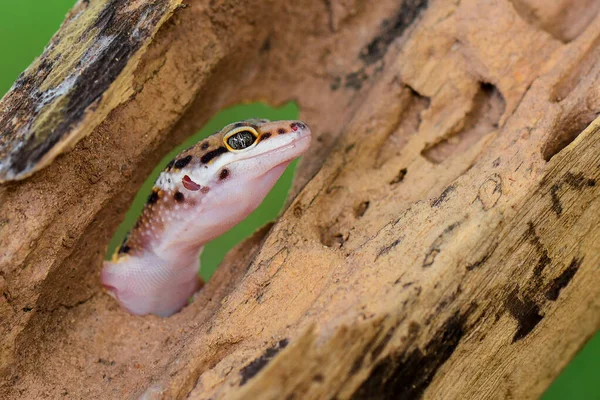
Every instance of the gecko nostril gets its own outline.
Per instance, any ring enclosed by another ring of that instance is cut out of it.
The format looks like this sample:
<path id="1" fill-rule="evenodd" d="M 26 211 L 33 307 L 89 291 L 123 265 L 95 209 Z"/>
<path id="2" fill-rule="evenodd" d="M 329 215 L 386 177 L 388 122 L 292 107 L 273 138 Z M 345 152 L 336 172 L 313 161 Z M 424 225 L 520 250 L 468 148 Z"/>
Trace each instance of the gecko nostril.
<path id="1" fill-rule="evenodd" d="M 290 126 L 293 131 L 297 131 L 300 129 L 304 130 L 305 129 L 308 127 L 303 123 L 299 121 L 295 122 L 293 122 Z"/>

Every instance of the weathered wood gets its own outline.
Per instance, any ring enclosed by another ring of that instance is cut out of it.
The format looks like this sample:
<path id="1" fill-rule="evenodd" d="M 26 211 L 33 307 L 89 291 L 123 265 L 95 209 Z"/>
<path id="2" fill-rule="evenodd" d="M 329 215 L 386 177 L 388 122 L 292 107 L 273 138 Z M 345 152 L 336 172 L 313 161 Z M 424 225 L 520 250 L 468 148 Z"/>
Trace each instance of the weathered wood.
<path id="1" fill-rule="evenodd" d="M 133 73 L 142 55 L 158 29 L 170 16 L 181 0 L 164 0 L 148 2 L 133 2 L 120 0 L 80 1 L 70 13 L 58 34 L 54 36 L 42 55 L 20 76 L 0 104 L 0 182 L 24 178 L 52 162 L 57 155 L 70 148 L 99 125 L 114 108 L 131 98 L 139 88 L 133 82 Z"/>
<path id="2" fill-rule="evenodd" d="M 376 5 L 358 0 L 293 3 L 275 0 L 243 2 L 198 0 L 179 10 L 160 28 L 132 68 L 132 78 L 111 84 L 120 93 L 136 92 L 105 116 L 100 109 L 88 111 L 100 123 L 69 152 L 26 180 L 0 185 L 0 286 L 5 298 L 0 304 L 2 387 L 6 395 L 34 398 L 39 396 L 182 398 L 415 398 L 537 398 L 600 324 L 600 122 L 594 120 L 600 111 L 600 99 L 594 90 L 600 83 L 600 17 L 562 11 L 586 3 L 566 0 L 540 14 L 537 0 L 381 1 Z M 99 287 L 98 272 L 106 243 L 143 178 L 167 149 L 194 130 L 223 105 L 260 98 L 276 103 L 295 98 L 317 137 L 301 165 L 292 202 L 276 224 L 262 230 L 232 251 L 190 306 L 169 319 L 127 316 Z M 20 88 L 3 100 L 5 112 L 14 112 Z"/>

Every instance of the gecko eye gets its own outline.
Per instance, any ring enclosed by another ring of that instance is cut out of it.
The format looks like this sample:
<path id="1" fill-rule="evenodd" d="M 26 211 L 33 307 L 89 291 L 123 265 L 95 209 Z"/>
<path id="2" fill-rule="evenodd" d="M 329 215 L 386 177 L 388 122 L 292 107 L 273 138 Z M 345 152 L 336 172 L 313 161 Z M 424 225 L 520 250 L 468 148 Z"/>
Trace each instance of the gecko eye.
<path id="1" fill-rule="evenodd" d="M 242 127 L 232 131 L 225 136 L 224 139 L 225 144 L 228 150 L 233 152 L 242 151 L 254 146 L 257 140 L 258 134 L 253 128 L 249 127 Z"/>
<path id="2" fill-rule="evenodd" d="M 244 149 L 248 147 L 253 144 L 256 139 L 254 135 L 249 131 L 242 131 L 235 134 L 228 138 L 227 143 L 235 150 L 239 150 Z"/>

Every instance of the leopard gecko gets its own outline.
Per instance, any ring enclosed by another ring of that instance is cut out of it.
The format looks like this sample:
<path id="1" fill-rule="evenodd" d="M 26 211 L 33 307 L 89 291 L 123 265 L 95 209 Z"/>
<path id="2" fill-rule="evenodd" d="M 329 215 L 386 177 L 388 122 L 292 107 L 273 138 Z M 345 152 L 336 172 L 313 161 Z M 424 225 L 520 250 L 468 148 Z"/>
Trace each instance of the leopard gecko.
<path id="1" fill-rule="evenodd" d="M 205 243 L 219 236 L 240 222 L 259 205 L 291 161 L 305 152 L 310 144 L 311 132 L 305 123 L 298 121 L 270 121 L 263 119 L 251 119 L 231 124 L 183 152 L 168 164 L 155 183 L 140 217 L 127 237 L 110 261 L 105 261 L 101 273 L 101 283 L 124 309 L 135 315 L 154 314 L 160 316 L 168 316 L 181 310 L 201 284 L 198 274 L 200 266 L 199 256 Z"/>

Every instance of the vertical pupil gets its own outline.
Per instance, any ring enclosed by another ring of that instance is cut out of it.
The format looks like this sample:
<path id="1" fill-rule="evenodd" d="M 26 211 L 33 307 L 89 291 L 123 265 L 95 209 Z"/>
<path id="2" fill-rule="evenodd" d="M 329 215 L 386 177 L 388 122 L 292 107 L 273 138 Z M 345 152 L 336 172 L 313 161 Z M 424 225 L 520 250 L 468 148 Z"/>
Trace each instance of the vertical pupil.
<path id="1" fill-rule="evenodd" d="M 255 140 L 255 136 L 251 132 L 247 131 L 241 131 L 231 136 L 227 141 L 231 148 L 237 150 L 246 148 L 253 144 Z"/>

